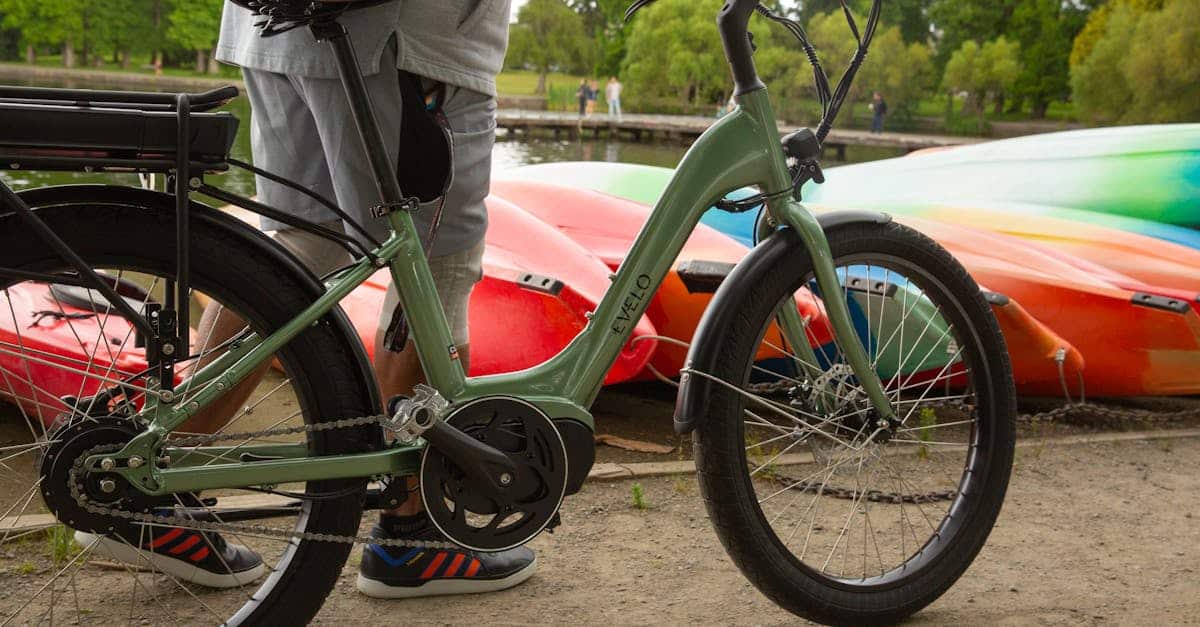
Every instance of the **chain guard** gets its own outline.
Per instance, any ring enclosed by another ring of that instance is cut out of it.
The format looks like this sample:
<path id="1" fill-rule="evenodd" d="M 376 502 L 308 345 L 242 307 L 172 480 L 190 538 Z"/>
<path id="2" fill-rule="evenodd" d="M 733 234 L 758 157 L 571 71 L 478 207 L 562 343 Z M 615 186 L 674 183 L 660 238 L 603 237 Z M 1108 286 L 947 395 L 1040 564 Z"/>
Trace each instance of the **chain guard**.
<path id="1" fill-rule="evenodd" d="M 457 544 L 477 551 L 502 551 L 528 542 L 551 523 L 561 505 L 567 486 L 567 453 L 562 438 L 552 421 L 536 407 L 524 401 L 509 397 L 488 397 L 475 400 L 455 410 L 446 420 L 448 424 L 499 450 L 510 458 L 518 469 L 510 485 L 501 495 L 493 495 L 477 486 L 446 456 L 430 445 L 424 453 L 421 466 L 421 495 L 430 519 L 436 527 Z"/>

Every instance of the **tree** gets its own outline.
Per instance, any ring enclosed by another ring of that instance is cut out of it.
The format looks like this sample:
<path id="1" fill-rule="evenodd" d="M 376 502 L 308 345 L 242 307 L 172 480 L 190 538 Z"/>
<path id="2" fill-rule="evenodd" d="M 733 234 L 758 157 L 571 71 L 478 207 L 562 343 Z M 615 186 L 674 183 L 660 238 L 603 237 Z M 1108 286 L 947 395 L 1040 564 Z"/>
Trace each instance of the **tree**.
<path id="1" fill-rule="evenodd" d="M 980 45 L 1005 33 L 1016 0 L 965 1 L 961 0 L 932 0 L 927 12 L 937 34 L 937 43 L 935 59 L 938 68 L 944 70 L 951 56 L 960 49 L 964 42 L 973 41 Z"/>
<path id="2" fill-rule="evenodd" d="M 700 106 L 726 100 L 731 86 L 730 72 L 726 62 L 714 18 L 721 6 L 721 0 L 661 0 L 639 12 L 628 34 L 626 59 L 622 71 L 629 93 L 641 98 L 674 97 L 680 105 Z M 758 51 L 756 59 L 764 78 L 782 73 L 789 68 L 794 73 L 801 59 L 788 57 L 786 50 L 775 42 L 776 28 L 755 29 Z"/>
<path id="3" fill-rule="evenodd" d="M 984 124 L 984 108 L 989 97 L 997 98 L 1010 91 L 1017 81 L 1020 71 L 1018 45 L 1002 36 L 980 46 L 973 41 L 966 41 L 951 56 L 947 63 L 942 83 L 943 89 L 951 93 L 966 92 L 967 97 L 963 110 L 972 109 L 977 113 L 981 131 Z"/>
<path id="4" fill-rule="evenodd" d="M 168 16 L 169 25 L 167 29 L 167 37 L 172 41 L 189 50 L 196 51 L 196 71 L 201 73 L 206 72 L 217 74 L 218 68 L 211 54 L 218 37 L 223 0 L 185 0 L 176 3 Z"/>
<path id="5" fill-rule="evenodd" d="M 1194 60 L 1200 57 L 1200 5 L 1192 0 L 1167 0 L 1160 11 L 1147 11 L 1132 3 L 1120 3 L 1107 14 L 1103 35 L 1095 41 L 1086 57 L 1071 70 L 1073 92 L 1081 114 L 1093 123 L 1158 123 L 1200 120 L 1200 71 Z"/>
<path id="6" fill-rule="evenodd" d="M 929 91 L 932 74 L 930 70 L 931 49 L 923 43 L 906 44 L 899 26 L 881 26 L 876 33 L 869 52 L 847 97 L 847 103 L 862 102 L 870 99 L 873 92 L 878 91 L 884 94 L 893 112 L 900 115 L 908 115 L 920 99 Z M 807 30 L 810 40 L 817 49 L 826 72 L 830 74 L 831 86 L 835 86 L 842 70 L 854 52 L 856 45 L 843 13 L 840 10 L 813 17 Z M 856 23 L 865 24 L 865 18 L 855 14 Z M 807 62 L 801 57 L 796 59 L 797 64 Z M 843 111 L 851 109 L 848 104 Z"/>
<path id="7" fill-rule="evenodd" d="M 572 10 L 563 0 L 530 0 L 519 10 L 517 21 L 510 29 L 510 45 L 506 63 L 511 67 L 533 67 L 539 75 L 535 94 L 544 94 L 546 90 L 546 77 L 554 69 L 582 69 L 590 65 L 590 37 L 585 33 L 583 18 Z"/>
<path id="8" fill-rule="evenodd" d="M 583 18 L 585 30 L 593 35 L 594 74 L 601 76 L 610 76 L 618 74 L 625 57 L 627 32 L 624 21 L 624 14 L 629 0 L 568 0 L 568 5 Z"/>
<path id="9" fill-rule="evenodd" d="M 4 14 L 4 25 L 20 29 L 27 48 L 27 59 L 32 62 L 34 56 L 33 51 L 37 46 L 48 45 L 62 45 L 64 66 L 71 67 L 75 66 L 75 45 L 83 41 L 85 0 L 57 0 L 53 2 L 44 2 L 40 0 L 0 0 L 0 13 Z"/>
<path id="10" fill-rule="evenodd" d="M 151 50 L 151 42 L 155 40 L 151 12 L 147 10 L 145 0 L 106 0 L 98 5 L 98 11 L 92 23 L 91 36 L 97 47 L 104 46 L 113 56 L 114 61 L 124 69 L 129 67 L 131 52 Z"/>
<path id="11" fill-rule="evenodd" d="M 1020 0 L 1014 8 L 1007 32 L 1020 43 L 1021 72 L 1015 87 L 1015 95 L 1029 102 L 1032 118 L 1044 118 L 1049 104 L 1052 100 L 1065 99 L 1069 93 L 1069 56 L 1074 37 L 1083 26 L 1085 13 L 1059 0 Z"/>

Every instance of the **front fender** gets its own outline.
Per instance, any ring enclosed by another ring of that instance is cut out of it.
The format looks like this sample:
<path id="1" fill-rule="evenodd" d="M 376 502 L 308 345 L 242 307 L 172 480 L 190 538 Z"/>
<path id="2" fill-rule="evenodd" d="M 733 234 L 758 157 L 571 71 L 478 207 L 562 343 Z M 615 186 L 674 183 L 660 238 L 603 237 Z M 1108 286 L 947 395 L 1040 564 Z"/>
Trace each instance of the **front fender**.
<path id="1" fill-rule="evenodd" d="M 694 335 L 685 364 L 685 371 L 713 372 L 718 362 L 722 358 L 720 336 L 736 322 L 740 303 L 745 300 L 753 289 L 790 256 L 804 254 L 805 249 L 798 235 L 791 228 L 784 228 L 773 233 L 758 245 L 725 277 L 705 311 Z M 707 413 L 714 382 L 704 377 L 692 376 L 685 372 L 681 377 L 674 417 L 675 431 L 679 434 L 690 433 Z M 859 210 L 824 213 L 816 217 L 825 232 L 850 224 L 861 223 L 887 224 L 892 218 L 885 213 Z"/>
<path id="2" fill-rule="evenodd" d="M 175 209 L 175 197 L 161 192 L 125 186 L 103 185 L 61 185 L 23 190 L 17 195 L 33 209 L 65 205 L 88 204 L 106 204 L 138 207 L 173 213 Z M 204 221 L 228 233 L 230 239 L 262 251 L 274 263 L 295 274 L 314 300 L 324 293 L 324 286 L 317 277 L 292 254 L 262 232 L 231 216 L 199 202 L 191 201 L 191 220 Z M 342 310 L 335 307 L 328 315 L 336 330 L 344 336 L 354 352 L 359 387 L 376 410 L 382 407 L 379 390 L 371 363 L 358 335 Z"/>

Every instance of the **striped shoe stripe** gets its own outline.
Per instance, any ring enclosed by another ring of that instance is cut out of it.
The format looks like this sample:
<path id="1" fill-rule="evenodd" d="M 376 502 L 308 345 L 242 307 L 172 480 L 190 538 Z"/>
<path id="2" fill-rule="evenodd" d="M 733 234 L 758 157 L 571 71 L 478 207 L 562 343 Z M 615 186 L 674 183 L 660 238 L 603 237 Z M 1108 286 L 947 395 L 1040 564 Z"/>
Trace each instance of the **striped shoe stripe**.
<path id="1" fill-rule="evenodd" d="M 183 530 L 180 528 L 175 528 L 154 539 L 150 544 L 150 548 L 156 549 L 172 541 L 182 534 Z"/>
<path id="2" fill-rule="evenodd" d="M 191 548 L 201 541 L 201 538 L 199 534 L 193 534 L 179 544 L 168 551 L 171 555 L 179 555 Z"/>
<path id="3" fill-rule="evenodd" d="M 424 570 L 420 576 L 420 579 L 425 580 L 430 578 L 433 576 L 437 569 L 445 560 L 447 553 L 443 551 L 438 553 L 428 567 Z"/>
<path id="4" fill-rule="evenodd" d="M 442 575 L 445 577 L 454 577 L 460 567 L 465 559 L 465 554 L 461 553 L 457 553 Z"/>
<path id="5" fill-rule="evenodd" d="M 463 575 L 465 577 L 470 578 L 475 576 L 478 572 L 480 570 L 481 564 L 480 560 L 476 559 L 472 559 L 471 563 L 468 566 Z"/>
<path id="6" fill-rule="evenodd" d="M 195 551 L 192 555 L 189 556 L 189 559 L 194 562 L 200 562 L 208 556 L 210 552 L 209 548 L 206 546 L 202 546 L 199 550 Z"/>

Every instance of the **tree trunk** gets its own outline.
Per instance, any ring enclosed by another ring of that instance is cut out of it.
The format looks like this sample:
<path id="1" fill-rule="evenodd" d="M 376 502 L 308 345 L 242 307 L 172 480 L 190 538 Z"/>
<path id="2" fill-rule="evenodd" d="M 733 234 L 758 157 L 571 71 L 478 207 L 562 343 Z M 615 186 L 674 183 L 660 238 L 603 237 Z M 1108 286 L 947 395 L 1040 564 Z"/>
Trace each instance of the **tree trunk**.
<path id="1" fill-rule="evenodd" d="M 220 73 L 220 64 L 215 57 L 215 51 L 210 51 L 208 56 L 207 73 L 211 75 L 216 75 Z"/>
<path id="2" fill-rule="evenodd" d="M 994 103 L 993 114 L 998 116 L 1003 114 L 1005 105 L 1005 98 L 1004 94 L 998 94 L 995 99 Z"/>
<path id="3" fill-rule="evenodd" d="M 1030 116 L 1034 119 L 1044 119 L 1047 113 L 1049 102 L 1041 100 L 1036 100 L 1032 103 Z"/>
<path id="4" fill-rule="evenodd" d="M 68 68 L 72 68 L 75 67 L 75 51 L 72 42 L 68 39 L 63 44 L 63 65 Z"/>
<path id="5" fill-rule="evenodd" d="M 30 64 L 35 64 L 37 59 L 36 48 L 32 45 L 27 45 L 25 53 L 26 62 Z"/>
<path id="6" fill-rule="evenodd" d="M 201 50 L 196 50 L 196 64 L 195 68 L 197 73 L 204 73 L 206 69 L 207 63 L 206 55 L 205 51 Z"/>
<path id="7" fill-rule="evenodd" d="M 543 70 L 539 72 L 537 85 L 535 89 L 535 95 L 546 95 L 547 72 Z"/>
<path id="8" fill-rule="evenodd" d="M 131 58 L 131 54 L 128 49 L 120 50 L 120 57 L 119 62 L 121 69 L 128 69 L 130 65 Z"/>

